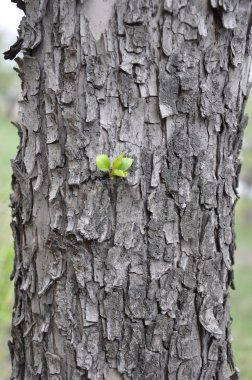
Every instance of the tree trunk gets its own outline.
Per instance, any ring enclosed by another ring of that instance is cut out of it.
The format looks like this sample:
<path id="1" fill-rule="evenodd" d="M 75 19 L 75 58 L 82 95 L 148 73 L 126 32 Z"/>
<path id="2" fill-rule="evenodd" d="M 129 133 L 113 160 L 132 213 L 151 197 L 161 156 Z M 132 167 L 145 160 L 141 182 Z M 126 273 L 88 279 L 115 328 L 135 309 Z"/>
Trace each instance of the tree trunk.
<path id="1" fill-rule="evenodd" d="M 17 59 L 22 83 L 23 99 L 20 103 L 19 127 L 21 142 L 18 154 L 13 163 L 13 229 L 15 241 L 15 266 L 13 274 L 15 293 L 11 348 L 13 368 L 12 380 L 58 379 L 125 380 L 186 380 L 237 379 L 238 375 L 232 359 L 229 302 L 234 247 L 234 206 L 238 197 L 236 189 L 240 167 L 239 155 L 246 119 L 243 114 L 248 91 L 248 77 L 250 65 L 250 0 L 59 0 L 49 1 L 17 0 L 18 5 L 26 11 L 17 42 L 5 56 L 12 59 L 22 45 L 23 59 Z M 110 179 L 96 169 L 95 157 L 102 152 L 114 157 L 124 151 L 135 160 L 128 179 Z"/>

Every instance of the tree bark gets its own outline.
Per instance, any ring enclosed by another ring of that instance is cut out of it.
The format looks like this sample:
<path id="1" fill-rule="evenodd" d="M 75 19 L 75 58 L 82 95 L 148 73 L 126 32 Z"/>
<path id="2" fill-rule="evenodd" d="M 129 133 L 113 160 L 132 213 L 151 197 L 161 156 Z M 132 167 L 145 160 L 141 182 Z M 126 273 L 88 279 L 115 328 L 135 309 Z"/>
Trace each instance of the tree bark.
<path id="1" fill-rule="evenodd" d="M 234 207 L 238 197 L 237 186 L 240 167 L 239 156 L 246 119 L 243 115 L 248 91 L 251 45 L 250 23 L 251 1 L 247 0 L 106 0 L 26 0 L 17 2 L 27 13 L 20 26 L 18 46 L 22 45 L 24 57 L 17 59 L 23 94 L 18 125 L 21 137 L 19 152 L 13 163 L 13 230 L 15 241 L 15 263 L 13 275 L 15 291 L 11 349 L 13 370 L 12 380 L 62 380 L 66 379 L 115 380 L 186 380 L 237 379 L 238 375 L 232 358 L 229 301 L 229 288 L 232 284 L 234 241 Z M 135 162 L 127 179 L 111 180 L 96 169 L 95 159 L 98 154 L 105 153 L 114 157 L 125 151 Z"/>

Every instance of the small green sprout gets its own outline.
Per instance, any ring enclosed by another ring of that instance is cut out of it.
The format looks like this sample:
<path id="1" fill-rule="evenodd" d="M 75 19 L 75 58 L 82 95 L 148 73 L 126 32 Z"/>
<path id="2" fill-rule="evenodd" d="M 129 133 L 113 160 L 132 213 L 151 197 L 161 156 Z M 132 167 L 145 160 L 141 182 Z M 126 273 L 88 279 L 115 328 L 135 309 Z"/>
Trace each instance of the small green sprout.
<path id="1" fill-rule="evenodd" d="M 109 157 L 105 154 L 98 155 L 96 158 L 96 162 L 98 169 L 102 171 L 109 172 L 109 176 L 112 178 L 116 177 L 115 176 L 124 178 L 127 177 L 128 173 L 128 169 L 132 166 L 134 160 L 132 158 L 126 157 L 125 156 L 126 152 L 124 152 L 118 156 L 112 163 L 112 165 L 111 166 L 111 161 Z"/>

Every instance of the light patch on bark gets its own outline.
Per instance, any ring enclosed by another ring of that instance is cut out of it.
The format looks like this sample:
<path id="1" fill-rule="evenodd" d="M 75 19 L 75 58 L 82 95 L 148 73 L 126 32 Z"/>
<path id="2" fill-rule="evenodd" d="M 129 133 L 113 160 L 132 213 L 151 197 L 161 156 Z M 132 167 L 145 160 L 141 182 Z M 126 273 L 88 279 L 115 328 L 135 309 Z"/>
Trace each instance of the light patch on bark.
<path id="1" fill-rule="evenodd" d="M 91 32 L 96 41 L 98 41 L 103 33 L 104 33 L 109 23 L 109 20 L 112 18 L 114 6 L 116 4 L 116 0 L 88 0 L 86 3 L 86 13 L 85 11 L 86 16 L 89 21 L 89 25 L 90 29 Z"/>
<path id="2" fill-rule="evenodd" d="M 121 376 L 117 370 L 113 369 L 111 369 L 108 374 L 106 378 L 105 376 L 105 380 L 123 380 L 122 376 Z"/>

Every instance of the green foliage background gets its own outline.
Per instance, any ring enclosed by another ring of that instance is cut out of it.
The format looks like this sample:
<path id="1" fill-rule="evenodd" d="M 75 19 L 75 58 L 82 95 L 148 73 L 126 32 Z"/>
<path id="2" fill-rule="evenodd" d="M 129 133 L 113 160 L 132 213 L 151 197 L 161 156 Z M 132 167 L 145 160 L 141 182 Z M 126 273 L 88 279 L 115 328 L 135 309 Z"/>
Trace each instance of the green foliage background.
<path id="1" fill-rule="evenodd" d="M 13 299 L 13 285 L 9 280 L 12 269 L 13 257 L 13 245 L 10 227 L 9 228 L 10 220 L 9 195 L 11 191 L 11 169 L 10 160 L 15 154 L 18 143 L 18 138 L 16 129 L 10 122 L 11 118 L 15 119 L 15 115 L 12 111 L 10 105 L 14 104 L 13 99 L 13 94 L 18 94 L 20 89 L 16 76 L 9 66 L 4 66 L 0 62 L 0 302 L 0 380 L 6 380 L 10 378 L 10 366 L 9 355 L 7 344 L 10 334 L 10 328 Z M 241 380 L 252 380 L 252 298 L 251 294 L 252 282 L 252 181 L 252 93 L 247 106 L 247 111 L 250 117 L 249 124 L 246 131 L 242 156 L 243 163 L 242 180 L 250 187 L 251 197 L 243 195 L 236 208 L 236 222 L 237 244 L 235 272 L 235 277 L 236 291 L 232 291 L 233 341 L 233 348 L 236 362 L 241 372 Z"/>

